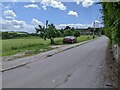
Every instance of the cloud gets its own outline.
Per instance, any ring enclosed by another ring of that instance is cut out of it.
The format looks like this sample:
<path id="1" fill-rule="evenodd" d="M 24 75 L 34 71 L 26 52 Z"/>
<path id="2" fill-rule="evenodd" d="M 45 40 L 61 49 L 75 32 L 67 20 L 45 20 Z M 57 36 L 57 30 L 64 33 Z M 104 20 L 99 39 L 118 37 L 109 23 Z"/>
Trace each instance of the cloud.
<path id="1" fill-rule="evenodd" d="M 0 9 L 1 7 L 3 11 L 6 10 L 10 10 L 15 4 L 16 3 L 9 1 L 12 3 L 9 3 L 5 4 L 1 2 L 0 5 Z"/>
<path id="2" fill-rule="evenodd" d="M 14 10 L 8 10 L 3 12 L 5 17 L 5 18 L 10 19 L 16 19 L 14 18 L 18 16 L 12 11 Z"/>
<path id="3" fill-rule="evenodd" d="M 25 8 L 38 8 L 39 9 L 38 5 L 36 4 L 30 4 L 28 5 L 24 5 Z"/>
<path id="4" fill-rule="evenodd" d="M 29 24 L 22 20 L 11 19 L 7 20 L 3 19 L 0 17 L 0 26 L 2 26 L 2 31 L 23 31 L 31 33 L 35 32 L 35 27 L 38 27 L 38 23 L 39 25 L 43 25 L 43 23 L 38 20 L 33 18 L 33 19 L 30 24 Z"/>
<path id="5" fill-rule="evenodd" d="M 32 4 L 33 3 L 37 2 L 35 0 L 31 0 Z"/>
<path id="6" fill-rule="evenodd" d="M 0 8 L 4 7 L 4 6 L 1 2 L 0 4 Z"/>
<path id="7" fill-rule="evenodd" d="M 42 6 L 42 7 L 45 11 L 47 8 L 46 6 Z"/>
<path id="8" fill-rule="evenodd" d="M 20 20 L 4 20 L 4 18 L 0 24 L 2 27 L 2 31 L 20 31 L 31 32 L 29 33 L 35 32 L 35 30 L 34 25 L 30 24 L 28 24 L 24 21 Z"/>
<path id="9" fill-rule="evenodd" d="M 84 1 L 82 0 L 73 0 L 78 4 L 79 4 Z"/>
<path id="10" fill-rule="evenodd" d="M 22 30 L 26 24 L 24 21 L 14 20 L 4 20 L 3 18 L 1 25 L 2 23 L 2 29 L 5 30 Z"/>
<path id="11" fill-rule="evenodd" d="M 101 24 L 100 23 L 100 21 L 96 20 L 95 19 L 95 23 Z"/>
<path id="12" fill-rule="evenodd" d="M 73 27 L 77 29 L 78 28 L 85 28 L 92 27 L 93 29 L 94 26 L 92 21 L 91 24 L 78 24 L 80 23 L 74 24 L 63 24 L 55 25 L 57 29 L 63 29 L 67 26 Z M 95 21 L 95 27 L 98 28 L 105 26 L 103 24 L 102 25 L 100 21 L 96 20 Z"/>
<path id="13" fill-rule="evenodd" d="M 94 22 L 96 22 L 95 23 L 95 27 L 99 27 L 103 26 L 100 21 L 96 20 L 95 21 L 93 22 L 92 23 L 93 27 L 94 26 Z"/>
<path id="14" fill-rule="evenodd" d="M 68 14 L 68 15 L 72 15 L 73 16 L 78 17 L 78 13 L 73 11 L 69 11 Z"/>
<path id="15" fill-rule="evenodd" d="M 80 4 L 81 3 L 83 7 L 88 7 L 92 6 L 95 1 L 93 0 L 73 0 L 78 4 Z"/>
<path id="16" fill-rule="evenodd" d="M 67 26 L 73 27 L 76 28 L 84 28 L 93 27 L 93 25 L 91 24 L 61 24 L 59 25 L 55 25 L 57 29 L 63 29 Z"/>
<path id="17" fill-rule="evenodd" d="M 40 21 L 34 18 L 33 19 L 31 23 L 34 25 L 42 25 L 43 27 L 43 23 Z"/>
<path id="18" fill-rule="evenodd" d="M 84 7 L 88 7 L 93 5 L 94 1 L 92 0 L 84 0 L 82 3 L 83 8 Z"/>
<path id="19" fill-rule="evenodd" d="M 74 24 L 63 24 L 55 25 L 57 29 L 63 29 L 67 26 L 70 26 L 72 28 L 73 27 L 77 29 L 78 28 L 85 28 L 92 27 L 93 28 L 94 27 L 93 22 L 90 24 L 78 24 L 80 23 Z M 95 27 L 97 28 L 104 27 L 102 26 L 104 25 L 99 22 L 101 21 L 95 20 Z"/>
<path id="20" fill-rule="evenodd" d="M 56 8 L 62 10 L 66 10 L 66 6 L 62 3 L 54 0 L 41 0 L 41 4 L 43 9 L 46 10 L 48 8 L 46 7 L 51 7 Z"/>

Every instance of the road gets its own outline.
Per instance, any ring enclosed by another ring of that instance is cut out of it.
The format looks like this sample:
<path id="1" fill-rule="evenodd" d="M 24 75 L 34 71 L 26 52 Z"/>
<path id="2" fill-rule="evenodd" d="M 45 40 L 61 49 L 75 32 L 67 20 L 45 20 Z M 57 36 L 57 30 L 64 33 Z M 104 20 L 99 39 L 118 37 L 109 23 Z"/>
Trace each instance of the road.
<path id="1" fill-rule="evenodd" d="M 104 78 L 103 80 L 104 68 L 105 52 L 108 45 L 108 39 L 104 36 L 100 37 L 100 38 L 88 43 L 82 45 L 75 48 L 70 49 L 52 56 L 50 57 L 45 58 L 18 68 L 4 72 L 2 74 L 3 88 L 98 88 L 103 87 Z"/>

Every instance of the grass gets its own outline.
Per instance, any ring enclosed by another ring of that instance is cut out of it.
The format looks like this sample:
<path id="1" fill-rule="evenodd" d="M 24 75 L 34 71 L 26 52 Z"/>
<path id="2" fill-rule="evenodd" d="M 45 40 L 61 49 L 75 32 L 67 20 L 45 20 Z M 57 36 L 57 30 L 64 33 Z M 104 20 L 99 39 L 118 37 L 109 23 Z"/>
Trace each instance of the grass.
<path id="1" fill-rule="evenodd" d="M 0 40 L 0 45 L 2 45 L 2 49 L 1 47 L 0 49 L 2 52 L 1 56 L 8 56 L 16 54 L 21 52 L 25 52 L 27 50 L 34 50 L 34 54 L 39 53 L 40 53 L 40 49 L 45 49 L 45 51 L 47 51 L 53 49 L 49 47 L 50 45 L 50 40 L 47 39 L 46 41 L 42 39 L 39 37 L 23 37 L 25 38 L 12 39 Z M 88 38 L 89 37 L 90 40 L 91 38 L 92 40 L 92 36 L 86 36 L 82 36 L 77 38 L 78 39 L 78 43 L 83 41 L 88 40 Z M 55 43 L 56 45 L 60 45 L 63 44 L 62 39 L 63 41 L 63 37 L 59 37 L 61 38 L 55 38 Z"/>
<path id="2" fill-rule="evenodd" d="M 85 36 L 81 36 L 77 38 L 77 41 L 78 43 L 81 42 L 92 39 L 94 37 L 91 35 L 87 35 Z"/>

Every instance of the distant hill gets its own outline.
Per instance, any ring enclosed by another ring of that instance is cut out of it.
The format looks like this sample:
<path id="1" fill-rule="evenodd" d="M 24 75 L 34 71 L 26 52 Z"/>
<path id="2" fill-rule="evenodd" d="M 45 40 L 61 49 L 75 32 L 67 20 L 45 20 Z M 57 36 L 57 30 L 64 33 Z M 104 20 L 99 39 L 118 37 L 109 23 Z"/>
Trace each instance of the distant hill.
<path id="1" fill-rule="evenodd" d="M 30 34 L 28 32 L 18 31 L 3 31 L 5 32 L 12 33 L 23 34 Z"/>

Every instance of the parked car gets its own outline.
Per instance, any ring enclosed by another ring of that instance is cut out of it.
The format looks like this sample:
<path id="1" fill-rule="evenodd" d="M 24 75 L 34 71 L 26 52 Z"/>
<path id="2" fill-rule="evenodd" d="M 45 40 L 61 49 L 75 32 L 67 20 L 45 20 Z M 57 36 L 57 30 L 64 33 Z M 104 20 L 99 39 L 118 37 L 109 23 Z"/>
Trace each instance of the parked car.
<path id="1" fill-rule="evenodd" d="M 76 43 L 77 42 L 77 38 L 73 36 L 65 36 L 63 40 L 63 43 Z"/>

